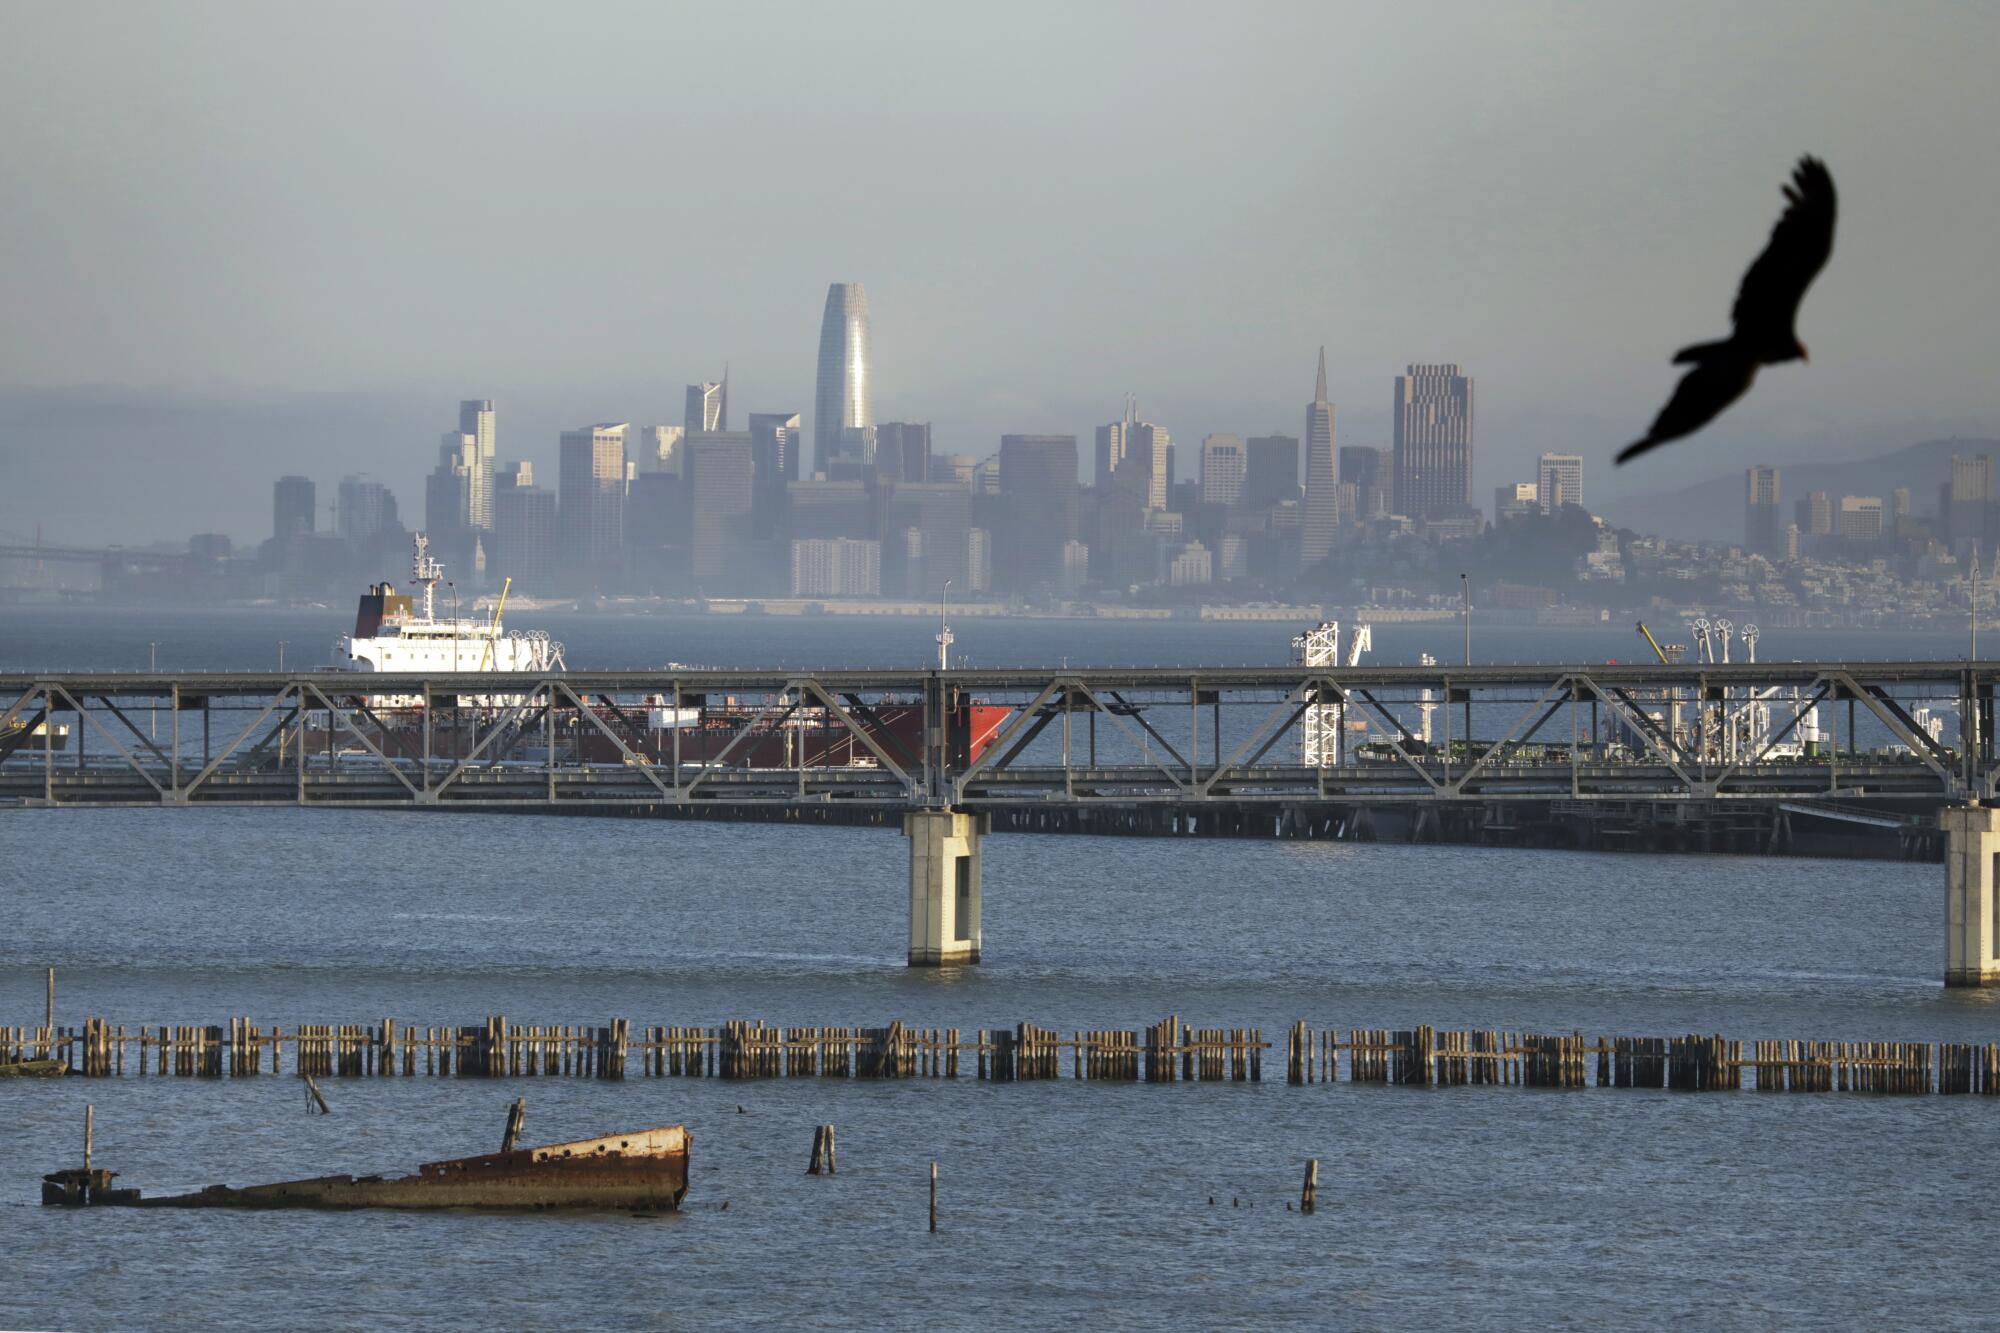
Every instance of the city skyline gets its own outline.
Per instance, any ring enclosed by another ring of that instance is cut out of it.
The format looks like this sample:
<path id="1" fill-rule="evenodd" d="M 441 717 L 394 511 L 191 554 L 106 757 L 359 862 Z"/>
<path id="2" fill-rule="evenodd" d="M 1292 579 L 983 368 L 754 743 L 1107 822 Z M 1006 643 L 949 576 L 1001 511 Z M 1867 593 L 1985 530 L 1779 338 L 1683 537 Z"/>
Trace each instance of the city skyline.
<path id="1" fill-rule="evenodd" d="M 300 473 L 333 441 L 410 500 L 434 458 L 405 463 L 399 441 L 442 431 L 436 404 L 485 385 L 551 470 L 559 431 L 605 414 L 640 422 L 680 422 L 680 390 L 730 364 L 735 398 L 811 413 L 813 312 L 797 293 L 852 274 L 893 318 L 874 327 L 877 414 L 936 423 L 940 438 L 1093 429 L 1129 390 L 1180 440 L 1296 431 L 1298 350 L 1324 343 L 1346 440 L 1390 444 L 1380 374 L 1410 361 L 1458 361 L 1483 378 L 1474 494 L 1530 472 L 1540 452 L 1574 452 L 1597 464 L 1644 423 L 1673 379 L 1661 337 L 1723 318 L 1729 294 L 1712 285 L 1762 239 L 1780 171 L 1805 150 L 1833 162 L 1843 183 L 1843 247 L 1812 298 L 1812 368 L 1766 377 L 1756 400 L 1680 457 L 1597 486 L 1606 502 L 1774 461 L 2000 430 L 1979 345 L 2000 288 L 1981 228 L 2000 190 L 2000 151 L 1982 131 L 1998 98 L 1976 63 L 2000 24 L 1992 12 L 1767 5 L 1718 53 L 1704 23 L 1621 9 L 1521 21 L 1477 6 L 1452 9 L 1450 50 L 1432 50 L 1427 13 L 1271 6 L 1243 17 L 1102 7 L 1069 16 L 1053 47 L 1024 18 L 964 46 L 965 19 L 871 7 L 780 12 L 780 44 L 723 15 L 624 11 L 589 33 L 553 31 L 502 5 L 480 15 L 474 44 L 438 15 L 406 31 L 381 16 L 216 6 L 185 15 L 59 7 L 24 12 L 0 55 L 0 107 L 33 131 L 0 143 L 0 167 L 33 187 L 0 223 L 0 272 L 14 305 L 0 348 L 0 530 L 48 529 L 75 540 L 254 528 L 265 464 Z M 554 104 L 537 90 L 599 66 L 607 43 L 634 50 L 693 43 L 706 52 L 671 99 L 639 88 Z M 568 201 L 676 143 L 690 114 L 701 128 L 702 206 L 684 207 L 687 172 L 648 174 L 586 230 Z M 1375 110 L 1400 98 L 1387 56 L 1423 49 L 1435 85 L 1393 135 L 1375 132 Z M 1164 78 L 1254 81 L 1264 96 L 1166 105 L 1137 93 Z M 925 161 L 935 173 L 923 207 L 906 207 L 856 161 Z M 505 162 L 476 217 L 436 176 L 440 161 Z M 1141 229 L 1084 206 L 1107 179 L 1165 202 Z M 827 61 L 899 75 L 855 80 L 829 105 L 805 94 Z M 725 70 L 756 64 L 777 92 L 750 104 L 724 95 Z M 814 200 L 809 226 L 769 200 L 773 188 Z M 1904 86 L 1890 102 L 1846 96 L 1853 86 Z M 244 58 L 263 44 L 292 53 L 286 63 Z M 1817 34 L 1813 61 L 1797 59 L 1797 31 Z M 1619 77 L 1643 48 L 1649 78 Z M 1016 106 L 1025 78 L 1048 92 Z M 146 528 L 156 506 L 186 517 Z M 358 108 L 343 89 L 380 90 Z"/>

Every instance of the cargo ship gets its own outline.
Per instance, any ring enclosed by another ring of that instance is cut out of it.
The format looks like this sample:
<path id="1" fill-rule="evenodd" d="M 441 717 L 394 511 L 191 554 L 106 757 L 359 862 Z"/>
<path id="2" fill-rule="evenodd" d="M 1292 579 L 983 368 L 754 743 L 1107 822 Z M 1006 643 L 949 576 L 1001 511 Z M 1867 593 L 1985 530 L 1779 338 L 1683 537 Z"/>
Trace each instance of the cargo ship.
<path id="1" fill-rule="evenodd" d="M 684 694 L 677 701 L 657 693 L 643 696 L 583 695 L 591 716 L 573 707 L 557 710 L 553 728 L 557 756 L 567 762 L 705 765 L 773 769 L 879 766 L 880 761 L 870 746 L 832 710 L 818 704 L 772 709 L 767 698 Z M 374 584 L 361 596 L 352 632 L 337 642 L 333 667 L 340 672 L 500 673 L 543 676 L 568 670 L 563 645 L 540 631 L 510 632 L 503 627 L 506 587 L 490 619 L 436 617 L 436 589 L 444 567 L 429 556 L 427 537 L 415 534 L 412 595 L 387 582 Z M 482 759 L 545 762 L 549 737 L 544 722 L 528 725 L 523 713 L 540 711 L 525 693 L 460 694 L 449 721 L 433 725 L 426 751 L 423 697 L 327 688 L 341 707 L 366 706 L 371 740 L 389 759 L 453 760 L 479 746 Z M 923 766 L 924 702 L 885 699 L 847 712 L 859 729 L 899 766 Z M 981 757 L 1013 710 L 955 695 L 948 707 L 947 733 L 951 767 L 964 767 Z M 310 753 L 367 754 L 350 731 L 332 724 L 323 710 L 309 719 L 305 739 Z M 480 740 L 512 715 L 520 729 L 499 754 Z"/>

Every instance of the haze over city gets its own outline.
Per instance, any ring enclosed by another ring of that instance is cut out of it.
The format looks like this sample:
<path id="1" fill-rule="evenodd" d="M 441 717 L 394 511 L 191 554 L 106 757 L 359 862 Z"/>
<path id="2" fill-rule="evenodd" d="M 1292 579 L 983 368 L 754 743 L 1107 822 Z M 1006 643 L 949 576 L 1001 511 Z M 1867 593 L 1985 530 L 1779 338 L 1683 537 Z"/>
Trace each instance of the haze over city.
<path id="1" fill-rule="evenodd" d="M 1985 337 L 2000 286 L 1987 252 L 2000 168 L 1986 58 L 2000 32 L 1990 10 L 1809 5 L 1675 9 L 1030 7 L 998 15 L 916 7 L 768 5 L 753 14 L 600 6 L 569 22 L 528 6 L 16 9 L 0 59 L 1 169 L 17 186 L 0 219 L 0 529 L 81 543 L 266 536 L 274 475 L 378 476 L 413 507 L 457 400 L 489 396 L 501 406 L 501 454 L 553 468 L 559 432 L 589 421 L 678 421 L 682 386 L 728 372 L 741 410 L 811 411 L 819 307 L 828 282 L 863 281 L 871 299 L 876 418 L 932 422 L 937 452 L 989 456 L 1004 432 L 1079 434 L 1117 416 L 1125 392 L 1188 446 L 1212 432 L 1295 433 L 1320 344 L 1344 444 L 1388 445 L 1391 382 L 1411 362 L 1456 362 L 1480 384 L 1474 495 L 1525 474 L 1546 449 L 1584 455 L 1598 499 L 1740 472 L 1749 462 L 1882 453 L 1931 436 L 1995 433 Z M 1736 276 L 1767 235 L 1783 173 L 1802 150 L 1831 161 L 1843 187 L 1841 241 L 1802 318 L 1813 363 L 1766 376 L 1754 397 L 1697 440 L 1614 475 L 1607 460 L 1658 407 L 1674 347 L 1723 332 Z"/>

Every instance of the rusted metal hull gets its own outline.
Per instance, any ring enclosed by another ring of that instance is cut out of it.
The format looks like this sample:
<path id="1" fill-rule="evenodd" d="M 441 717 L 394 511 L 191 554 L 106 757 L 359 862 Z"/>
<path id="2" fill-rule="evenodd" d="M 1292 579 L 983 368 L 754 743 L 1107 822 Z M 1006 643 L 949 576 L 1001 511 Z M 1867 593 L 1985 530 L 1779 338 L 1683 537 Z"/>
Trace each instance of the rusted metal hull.
<path id="1" fill-rule="evenodd" d="M 56 1206 L 341 1210 L 352 1209 L 432 1210 L 451 1209 L 673 1211 L 687 1194 L 690 1134 L 682 1126 L 674 1126 L 421 1165 L 415 1175 L 396 1177 L 334 1175 L 243 1187 L 216 1185 L 191 1194 L 143 1198 L 137 1189 L 110 1189 L 111 1173 L 67 1171 L 44 1177 L 43 1203 Z"/>

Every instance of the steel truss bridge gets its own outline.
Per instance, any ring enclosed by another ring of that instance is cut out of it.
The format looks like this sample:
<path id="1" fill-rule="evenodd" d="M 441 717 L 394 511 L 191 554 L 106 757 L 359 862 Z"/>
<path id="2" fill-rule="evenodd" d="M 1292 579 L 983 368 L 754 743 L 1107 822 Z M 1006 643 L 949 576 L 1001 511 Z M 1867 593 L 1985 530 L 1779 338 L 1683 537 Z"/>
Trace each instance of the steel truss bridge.
<path id="1" fill-rule="evenodd" d="M 2000 662 L 1859 662 L 1710 665 L 1551 665 L 831 671 L 691 670 L 533 674 L 0 674 L 0 801 L 56 806 L 638 807 L 831 803 L 986 811 L 1025 806 L 1659 800 L 1776 802 L 1877 796 L 1954 803 L 1995 798 L 1994 694 Z M 1308 766 L 1302 741 L 1309 726 L 1339 738 Z M 984 745 L 966 743 L 973 717 L 985 717 Z"/>

